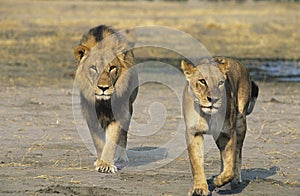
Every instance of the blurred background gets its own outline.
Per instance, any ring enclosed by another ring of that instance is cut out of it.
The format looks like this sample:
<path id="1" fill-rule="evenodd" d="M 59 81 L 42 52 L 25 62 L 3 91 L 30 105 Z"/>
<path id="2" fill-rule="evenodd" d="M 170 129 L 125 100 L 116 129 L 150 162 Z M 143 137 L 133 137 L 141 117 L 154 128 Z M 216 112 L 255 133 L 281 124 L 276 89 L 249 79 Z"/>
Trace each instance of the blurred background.
<path id="1" fill-rule="evenodd" d="M 154 25 L 160 25 L 186 32 L 198 40 L 207 48 L 211 55 L 235 57 L 243 61 L 250 69 L 253 77 L 258 80 L 269 81 L 299 81 L 300 75 L 299 61 L 300 57 L 300 4 L 296 1 L 257 1 L 251 0 L 229 1 L 202 1 L 198 0 L 164 1 L 76 1 L 28 1 L 18 0 L 14 1 L 2 0 L 0 10 L 0 84 L 6 86 L 16 85 L 27 86 L 62 85 L 71 86 L 76 68 L 73 52 L 81 37 L 89 29 L 100 24 L 106 24 L 120 30 L 133 28 L 137 26 Z M 137 52 L 137 59 L 144 61 L 148 58 L 155 59 L 163 59 L 168 63 L 177 66 L 179 61 L 176 56 L 169 55 L 156 49 L 148 49 Z"/>

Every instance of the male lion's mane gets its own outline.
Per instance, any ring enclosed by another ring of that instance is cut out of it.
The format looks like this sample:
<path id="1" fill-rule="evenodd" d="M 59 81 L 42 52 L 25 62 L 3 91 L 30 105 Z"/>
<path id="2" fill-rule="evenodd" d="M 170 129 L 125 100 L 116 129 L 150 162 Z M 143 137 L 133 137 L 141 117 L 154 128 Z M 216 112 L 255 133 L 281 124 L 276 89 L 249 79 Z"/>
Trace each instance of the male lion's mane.
<path id="1" fill-rule="evenodd" d="M 127 133 L 133 110 L 132 105 L 137 95 L 138 89 L 138 79 L 136 71 L 133 68 L 133 62 L 134 56 L 132 50 L 127 50 L 127 44 L 124 36 L 112 28 L 104 25 L 101 25 L 89 30 L 81 39 L 79 45 L 75 48 L 74 53 L 78 66 L 75 77 L 76 84 L 80 92 L 82 113 L 86 120 L 97 151 L 97 160 L 95 163 L 96 169 L 101 172 L 116 172 L 116 167 L 114 164 L 114 157 L 120 145 L 120 153 L 115 158 L 125 161 L 129 161 L 126 154 Z M 107 85 L 113 89 L 112 94 L 109 94 L 107 100 L 100 98 L 96 99 L 96 90 L 101 89 L 99 83 Z M 115 71 L 113 76 L 109 70 L 112 66 Z"/>

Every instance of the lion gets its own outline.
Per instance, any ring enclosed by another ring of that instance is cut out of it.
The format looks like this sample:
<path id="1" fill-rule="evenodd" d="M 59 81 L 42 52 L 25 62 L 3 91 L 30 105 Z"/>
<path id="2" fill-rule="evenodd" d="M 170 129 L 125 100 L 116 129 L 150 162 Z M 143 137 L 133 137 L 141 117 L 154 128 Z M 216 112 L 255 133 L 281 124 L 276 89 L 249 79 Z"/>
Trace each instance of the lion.
<path id="1" fill-rule="evenodd" d="M 136 98 L 138 91 L 138 77 L 136 72 L 133 68 L 133 64 L 134 56 L 132 50 L 126 50 L 126 41 L 122 35 L 112 28 L 104 25 L 100 25 L 89 30 L 89 32 L 83 35 L 79 45 L 75 48 L 74 53 L 78 63 L 78 67 L 76 72 L 75 79 L 76 84 L 80 92 L 81 105 L 82 113 L 86 120 L 95 147 L 97 152 L 97 159 L 95 163 L 96 170 L 102 173 L 116 173 L 121 168 L 116 166 L 116 163 L 125 163 L 129 161 L 126 153 L 127 137 L 127 133 L 133 111 L 133 103 Z"/>
<path id="2" fill-rule="evenodd" d="M 212 134 L 215 141 L 220 152 L 221 160 L 221 171 L 219 175 L 214 178 L 213 182 L 216 187 L 222 186 L 230 181 L 238 183 L 242 181 L 241 177 L 242 149 L 247 127 L 246 122 L 246 116 L 252 112 L 256 100 L 258 96 L 259 88 L 250 78 L 248 71 L 245 66 L 236 60 L 224 57 L 213 57 L 215 58 L 202 60 L 195 66 L 183 60 L 180 64 L 187 81 L 183 95 L 183 111 L 186 128 L 186 140 L 188 148 L 188 153 L 194 181 L 193 189 L 188 193 L 191 195 L 208 195 L 209 191 L 204 171 L 204 152 L 203 135 L 207 133 Z"/>

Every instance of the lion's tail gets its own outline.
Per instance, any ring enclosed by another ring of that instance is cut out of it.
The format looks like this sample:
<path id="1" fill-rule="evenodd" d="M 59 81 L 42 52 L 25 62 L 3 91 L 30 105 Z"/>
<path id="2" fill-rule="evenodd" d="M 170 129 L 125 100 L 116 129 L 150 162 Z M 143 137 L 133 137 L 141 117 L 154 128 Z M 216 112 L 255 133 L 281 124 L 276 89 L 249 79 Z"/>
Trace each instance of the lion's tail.
<path id="1" fill-rule="evenodd" d="M 257 85 L 254 81 L 251 81 L 251 95 L 249 105 L 247 109 L 246 114 L 248 115 L 253 111 L 257 97 L 258 97 L 259 89 Z"/>

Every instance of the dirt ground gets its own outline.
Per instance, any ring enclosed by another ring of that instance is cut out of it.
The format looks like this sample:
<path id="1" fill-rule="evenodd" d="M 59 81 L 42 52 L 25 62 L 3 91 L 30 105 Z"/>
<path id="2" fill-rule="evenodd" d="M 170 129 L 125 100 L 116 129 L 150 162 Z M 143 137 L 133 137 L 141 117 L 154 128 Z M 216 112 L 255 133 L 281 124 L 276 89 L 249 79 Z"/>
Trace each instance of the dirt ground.
<path id="1" fill-rule="evenodd" d="M 182 151 L 179 156 L 168 164 L 153 168 L 146 167 L 148 163 L 134 156 L 129 156 L 131 165 L 138 164 L 145 166 L 141 171 L 135 171 L 133 167 L 125 168 L 115 175 L 103 174 L 94 171 L 93 163 L 95 159 L 92 153 L 88 150 L 79 136 L 74 122 L 71 103 L 72 93 L 71 88 L 47 87 L 32 88 L 28 87 L 2 87 L 0 92 L 1 96 L 1 136 L 0 193 L 15 195 L 45 195 L 49 194 L 76 195 L 185 195 L 192 184 L 192 178 L 186 151 Z M 244 195 L 294 195 L 299 192 L 299 176 L 300 172 L 299 151 L 299 130 L 300 84 L 282 84 L 259 83 L 261 92 L 255 109 L 248 119 L 248 130 L 244 148 L 243 171 L 242 176 L 244 183 L 240 186 L 233 189 L 226 187 L 218 191 L 222 195 L 239 194 Z M 174 132 L 174 124 L 180 120 L 181 116 L 173 116 L 177 112 L 171 112 L 171 117 L 165 125 L 157 132 L 146 137 L 140 137 L 130 134 L 129 139 L 129 150 L 139 147 L 149 147 L 157 148 L 162 146 Z M 214 144 L 209 143 L 205 159 L 205 166 L 207 179 L 218 173 L 220 164 L 218 150 Z M 157 100 L 162 100 L 169 94 L 168 89 L 152 84 L 141 87 L 141 96 L 157 94 Z M 179 104 L 176 96 L 170 96 L 168 104 L 173 105 Z M 148 159 L 156 162 L 155 155 L 150 152 Z M 143 113 L 143 102 L 140 108 L 136 108 L 136 113 Z M 146 92 L 147 89 L 155 89 L 155 92 Z M 144 98 L 138 97 L 137 105 Z M 166 108 L 170 111 L 167 104 Z"/>
<path id="2" fill-rule="evenodd" d="M 149 125 L 146 132 L 133 128 L 129 134 L 128 152 L 130 164 L 116 174 L 101 174 L 95 171 L 93 165 L 95 157 L 83 141 L 82 132 L 74 118 L 74 109 L 71 98 L 77 94 L 73 91 L 73 77 L 76 69 L 73 51 L 83 32 L 98 24 L 108 24 L 120 29 L 129 28 L 141 25 L 163 25 L 185 31 L 201 41 L 213 55 L 223 55 L 251 59 L 299 59 L 300 50 L 299 13 L 300 4 L 268 3 L 249 3 L 245 4 L 192 2 L 184 3 L 141 2 L 51 1 L 2 1 L 0 9 L 0 98 L 0 139 L 1 143 L 0 158 L 0 195 L 186 195 L 193 182 L 183 137 L 176 137 L 184 135 L 184 131 L 181 127 L 182 115 L 180 111 L 180 95 L 173 90 L 183 84 L 173 72 L 163 72 L 152 69 L 144 72 L 143 77 L 171 81 L 170 86 L 153 82 L 142 85 L 135 104 L 133 122 Z M 300 156 L 299 152 L 300 102 L 300 83 L 275 83 L 259 81 L 260 93 L 254 112 L 248 118 L 248 129 L 243 152 L 243 183 L 236 187 L 226 186 L 213 191 L 213 195 L 297 195 L 300 191 Z M 219 172 L 220 163 L 218 150 L 208 136 L 206 145 L 205 164 L 206 175 L 208 179 Z M 141 57 L 159 57 L 159 53 L 147 50 Z M 162 124 L 157 127 L 151 124 L 155 120 Z M 170 138 L 178 139 L 169 146 Z M 171 153 L 170 146 L 176 149 L 175 155 Z M 175 157 L 168 161 L 169 155 Z"/>

